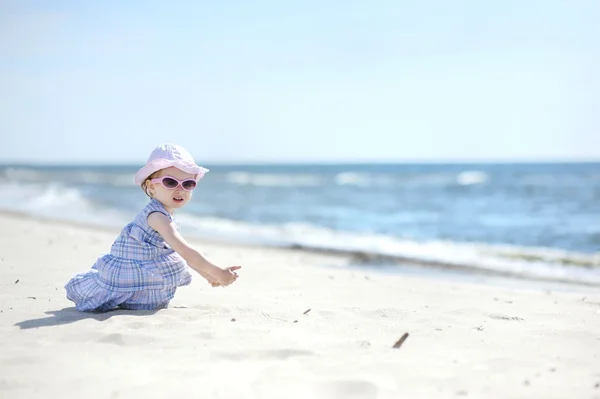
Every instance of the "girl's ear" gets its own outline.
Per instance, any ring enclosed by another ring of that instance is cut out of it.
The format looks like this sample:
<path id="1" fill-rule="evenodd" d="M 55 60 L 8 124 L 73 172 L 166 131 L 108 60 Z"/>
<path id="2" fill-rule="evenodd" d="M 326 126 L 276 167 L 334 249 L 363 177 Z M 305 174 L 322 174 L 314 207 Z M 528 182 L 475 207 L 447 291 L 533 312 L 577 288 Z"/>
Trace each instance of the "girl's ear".
<path id="1" fill-rule="evenodd" d="M 154 194 L 154 184 L 152 183 L 150 179 L 149 179 L 147 180 L 146 181 L 146 189 L 149 196 L 153 198 Z"/>

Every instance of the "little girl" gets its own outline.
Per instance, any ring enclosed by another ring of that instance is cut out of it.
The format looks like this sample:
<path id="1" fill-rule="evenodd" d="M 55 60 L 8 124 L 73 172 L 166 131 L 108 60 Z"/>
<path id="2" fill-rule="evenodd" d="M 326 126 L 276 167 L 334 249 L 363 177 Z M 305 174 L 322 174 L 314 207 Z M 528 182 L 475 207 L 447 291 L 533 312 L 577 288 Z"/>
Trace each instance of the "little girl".
<path id="1" fill-rule="evenodd" d="M 189 201 L 198 182 L 208 170 L 196 164 L 189 152 L 177 145 L 166 144 L 156 147 L 150 156 L 146 165 L 137 172 L 135 180 L 150 198 L 149 204 L 126 226 L 112 245 L 110 253 L 100 257 L 88 272 L 77 275 L 66 284 L 67 298 L 75 303 L 78 311 L 106 311 L 117 308 L 137 310 L 149 310 L 165 308 L 174 296 L 177 287 L 190 284 L 191 280 L 188 265 L 206 279 L 213 286 L 228 286 L 238 278 L 236 271 L 241 266 L 234 266 L 223 269 L 208 261 L 202 254 L 191 247 L 179 233 L 173 218 L 174 211 L 185 206 Z"/>

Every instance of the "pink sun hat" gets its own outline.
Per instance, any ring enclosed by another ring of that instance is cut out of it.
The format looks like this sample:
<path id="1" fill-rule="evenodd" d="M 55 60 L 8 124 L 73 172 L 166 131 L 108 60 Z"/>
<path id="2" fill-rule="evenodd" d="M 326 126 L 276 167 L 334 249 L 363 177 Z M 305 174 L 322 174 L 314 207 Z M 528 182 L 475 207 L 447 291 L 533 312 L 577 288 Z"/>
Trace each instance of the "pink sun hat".
<path id="1" fill-rule="evenodd" d="M 161 144 L 154 149 L 148 159 L 147 164 L 138 171 L 135 176 L 135 184 L 140 185 L 151 175 L 155 172 L 170 167 L 175 167 L 187 173 L 196 175 L 196 180 L 200 179 L 210 170 L 197 165 L 189 152 L 181 146 L 174 144 Z"/>

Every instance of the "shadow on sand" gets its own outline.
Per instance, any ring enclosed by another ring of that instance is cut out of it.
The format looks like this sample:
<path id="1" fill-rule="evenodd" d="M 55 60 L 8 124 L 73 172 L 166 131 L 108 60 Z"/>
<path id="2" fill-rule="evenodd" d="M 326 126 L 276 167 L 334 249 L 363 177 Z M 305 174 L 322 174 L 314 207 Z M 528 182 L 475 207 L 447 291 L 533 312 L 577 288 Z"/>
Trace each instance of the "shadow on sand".
<path id="1" fill-rule="evenodd" d="M 123 315 L 145 316 L 155 314 L 158 310 L 141 311 L 139 310 L 128 310 L 118 309 L 106 312 L 83 312 L 77 311 L 75 307 L 70 307 L 59 310 L 55 310 L 44 312 L 50 317 L 47 317 L 27 320 L 14 324 L 21 329 L 27 329 L 56 326 L 68 324 L 87 319 L 94 319 L 98 321 L 103 321 L 113 317 Z"/>

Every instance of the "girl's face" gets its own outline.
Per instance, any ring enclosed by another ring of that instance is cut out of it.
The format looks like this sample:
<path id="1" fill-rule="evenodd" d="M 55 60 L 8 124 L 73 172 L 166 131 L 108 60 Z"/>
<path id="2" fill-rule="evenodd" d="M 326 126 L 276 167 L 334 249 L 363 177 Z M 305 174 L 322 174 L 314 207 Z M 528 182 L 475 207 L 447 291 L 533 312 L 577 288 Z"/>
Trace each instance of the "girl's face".
<path id="1" fill-rule="evenodd" d="M 180 184 L 173 189 L 169 189 L 163 186 L 160 181 L 150 182 L 148 184 L 148 188 L 151 196 L 163 204 L 167 210 L 171 213 L 176 209 L 181 208 L 188 203 L 192 196 L 192 191 L 185 190 Z M 171 167 L 161 170 L 151 179 L 158 179 L 164 176 L 169 176 L 181 181 L 190 179 L 195 180 L 195 176 L 180 170 L 175 167 Z"/>

